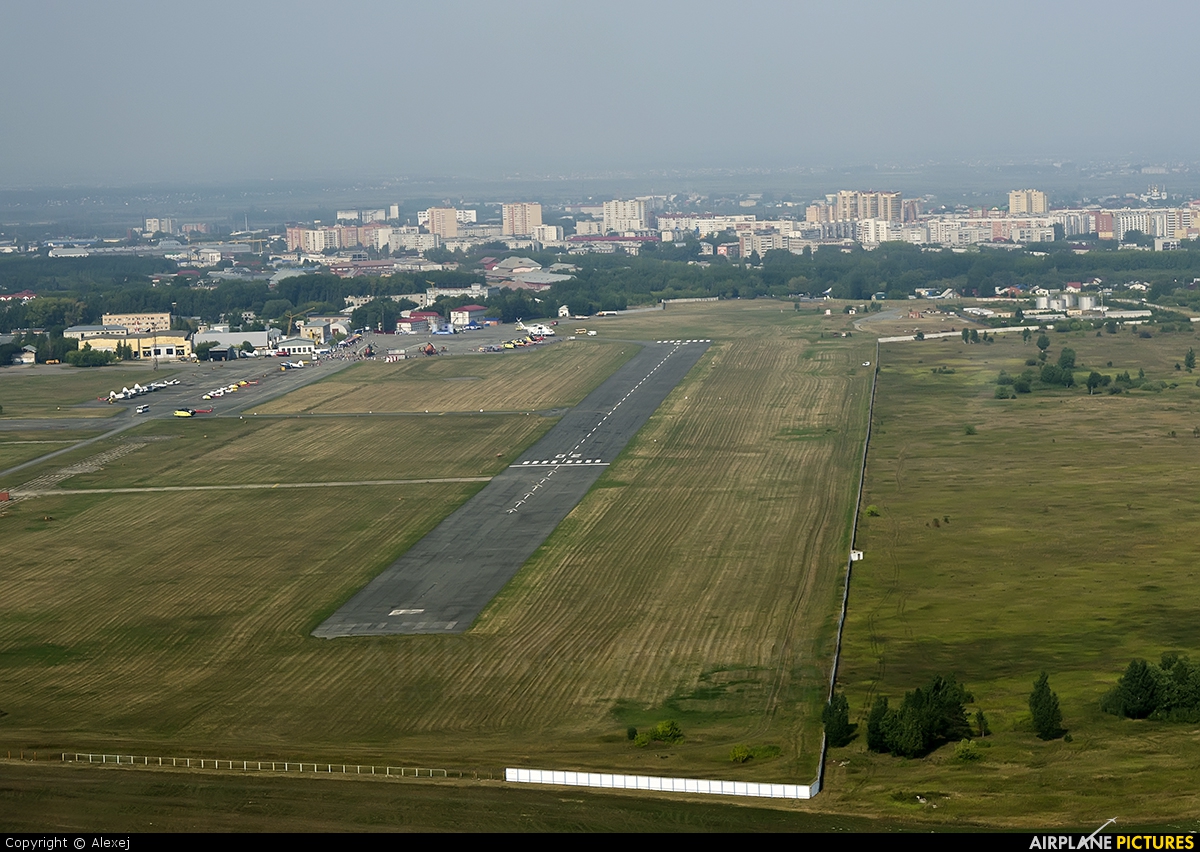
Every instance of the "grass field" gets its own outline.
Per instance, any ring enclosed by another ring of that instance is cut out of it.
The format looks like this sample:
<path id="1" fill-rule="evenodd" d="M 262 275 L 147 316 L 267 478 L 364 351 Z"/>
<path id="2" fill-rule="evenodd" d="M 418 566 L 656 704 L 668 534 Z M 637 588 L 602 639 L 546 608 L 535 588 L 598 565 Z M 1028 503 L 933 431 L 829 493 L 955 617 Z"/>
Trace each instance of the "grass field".
<path id="1" fill-rule="evenodd" d="M 3 409 L 3 418 L 86 417 L 108 418 L 120 410 L 110 406 L 87 406 L 83 404 L 137 382 L 144 384 L 171 377 L 175 371 L 168 369 L 152 372 L 146 368 L 115 366 L 102 368 L 82 369 L 65 366 L 41 366 L 0 369 L 0 405 Z"/>
<path id="2" fill-rule="evenodd" d="M 833 751 L 825 796 L 847 810 L 897 817 L 980 820 L 1002 825 L 1096 825 L 1113 816 L 1126 823 L 1182 821 L 1195 830 L 1200 803 L 1194 768 L 1200 763 L 1200 734 L 1195 725 L 1124 721 L 1098 711 L 1099 700 L 1135 656 L 1155 660 L 1167 649 L 1200 655 L 1198 545 L 1200 526 L 1193 470 L 1200 443 L 1200 392 L 1193 375 L 1173 369 L 1196 339 L 1190 334 L 1164 334 L 1147 341 L 1125 332 L 1118 335 L 1052 334 L 1051 362 L 1065 345 L 1078 352 L 1077 376 L 1145 370 L 1147 378 L 1179 383 L 1161 392 L 1086 395 L 1086 390 L 1039 390 L 1011 401 L 992 398 L 999 369 L 1018 374 L 1036 349 L 1012 334 L 986 346 L 947 341 L 887 345 L 882 356 L 864 506 L 875 505 L 880 516 L 862 518 L 859 541 L 867 557 L 855 567 L 840 680 L 861 723 L 874 695 L 889 695 L 893 702 L 937 673 L 953 673 L 971 690 L 994 730 L 978 763 L 958 763 L 947 746 L 925 760 L 908 761 L 866 753 L 862 735 L 846 749 Z M 1072 742 L 1041 742 L 1032 733 L 1027 700 L 1035 679 L 1044 669 L 1059 697 Z"/>
<path id="3" fill-rule="evenodd" d="M 78 442 L 94 436 L 98 433 L 72 429 L 68 430 L 0 430 L 0 471 L 60 449 L 65 449 Z"/>
<path id="4" fill-rule="evenodd" d="M 48 497 L 19 503 L 1 520 L 5 543 L 22 556 L 0 568 L 10 594 L 0 599 L 0 690 L 5 748 L 217 753 L 491 769 L 512 765 L 579 767 L 810 783 L 816 772 L 819 730 L 871 380 L 869 340 L 831 336 L 846 321 L 752 302 L 685 308 L 605 322 L 604 335 L 712 337 L 715 344 L 589 494 L 466 635 L 317 640 L 307 634 L 317 623 L 478 486 L 426 485 L 330 490 Z M 64 484 L 162 483 L 205 476 L 240 481 L 302 477 L 311 458 L 314 472 L 368 474 L 389 460 L 427 459 L 434 470 L 491 471 L 550 421 L 525 414 L 439 417 L 269 419 L 147 425 L 162 438 L 106 469 Z M 480 381 L 443 381 L 459 374 L 391 381 L 375 397 L 420 410 L 465 393 L 473 409 L 568 405 L 629 356 L 629 345 L 590 342 L 491 359 L 451 359 L 396 365 L 480 375 Z M 678 720 L 687 737 L 676 746 L 635 749 L 626 738 L 626 726 L 646 727 L 666 717 Z M 728 755 L 735 743 L 779 750 L 736 766 Z M 492 383 L 522 398 L 510 406 Z M 195 440 L 194 428 L 212 426 L 209 439 Z"/>
<path id="5" fill-rule="evenodd" d="M 549 429 L 554 420 L 536 415 L 451 414 L 425 417 L 269 418 L 186 420 L 158 420 L 119 436 L 120 443 L 152 439 L 146 446 L 94 473 L 74 477 L 64 485 L 71 488 L 373 480 L 493 475 L 514 459 L 517 452 Z M 90 449 L 94 454 L 104 449 L 104 442 Z"/>
<path id="6" fill-rule="evenodd" d="M 462 356 L 421 358 L 388 364 L 370 363 L 358 365 L 256 409 L 261 413 L 339 413 L 382 412 L 527 411 L 574 405 L 633 354 L 632 346 L 585 340 L 561 341 L 534 350 Z"/>

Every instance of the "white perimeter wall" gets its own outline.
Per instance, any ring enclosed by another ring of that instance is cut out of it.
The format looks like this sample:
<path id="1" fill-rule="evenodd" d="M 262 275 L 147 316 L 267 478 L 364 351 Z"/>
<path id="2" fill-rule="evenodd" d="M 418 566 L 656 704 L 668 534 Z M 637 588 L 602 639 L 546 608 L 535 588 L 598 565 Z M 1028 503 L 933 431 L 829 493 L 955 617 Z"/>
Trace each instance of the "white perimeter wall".
<path id="1" fill-rule="evenodd" d="M 605 773 L 513 768 L 505 768 L 505 780 L 509 782 L 652 791 L 795 799 L 809 799 L 819 791 L 819 785 L 778 784 L 617 774 Z"/>

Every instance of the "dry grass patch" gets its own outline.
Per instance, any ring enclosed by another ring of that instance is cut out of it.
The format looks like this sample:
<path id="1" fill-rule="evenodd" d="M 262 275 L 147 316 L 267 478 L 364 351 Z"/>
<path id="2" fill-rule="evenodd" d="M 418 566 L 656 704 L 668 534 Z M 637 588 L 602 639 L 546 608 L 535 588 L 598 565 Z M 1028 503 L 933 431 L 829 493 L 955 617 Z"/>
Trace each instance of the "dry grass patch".
<path id="1" fill-rule="evenodd" d="M 526 411 L 574 405 L 634 354 L 631 346 L 590 341 L 562 341 L 533 350 L 408 360 L 389 364 L 372 362 L 360 364 L 259 407 L 259 413 L 333 413 L 384 412 Z"/>
<path id="2" fill-rule="evenodd" d="M 553 420 L 535 415 L 481 415 L 454 414 L 441 416 L 285 419 L 248 417 L 243 420 L 224 418 L 202 421 L 160 420 L 120 437 L 125 442 L 148 436 L 156 439 L 134 454 L 114 462 L 101 471 L 72 478 L 63 485 L 69 488 L 374 480 L 493 475 L 553 425 Z"/>

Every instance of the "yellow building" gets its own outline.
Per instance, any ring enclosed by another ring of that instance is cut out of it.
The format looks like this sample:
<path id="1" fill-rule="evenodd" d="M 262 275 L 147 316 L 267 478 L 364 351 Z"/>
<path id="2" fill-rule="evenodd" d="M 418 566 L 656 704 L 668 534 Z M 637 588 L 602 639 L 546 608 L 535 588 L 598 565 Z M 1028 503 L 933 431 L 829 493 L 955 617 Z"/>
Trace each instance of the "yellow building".
<path id="1" fill-rule="evenodd" d="M 137 334 L 89 337 L 86 341 L 94 350 L 116 352 L 119 345 L 130 345 L 136 360 L 150 360 L 154 359 L 179 360 L 191 358 L 192 352 L 188 331 L 160 331 Z"/>

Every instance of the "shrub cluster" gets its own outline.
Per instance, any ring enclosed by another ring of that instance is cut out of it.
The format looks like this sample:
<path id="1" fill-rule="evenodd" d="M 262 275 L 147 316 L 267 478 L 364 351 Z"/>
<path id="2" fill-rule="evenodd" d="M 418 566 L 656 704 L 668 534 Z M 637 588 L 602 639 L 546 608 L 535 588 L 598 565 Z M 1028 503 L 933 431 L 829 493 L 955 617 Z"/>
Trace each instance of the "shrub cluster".
<path id="1" fill-rule="evenodd" d="M 650 732 L 637 732 L 635 728 L 630 728 L 628 732 L 633 732 L 633 743 L 639 747 L 645 747 L 654 742 L 661 742 L 669 744 L 674 744 L 683 738 L 683 734 L 678 724 L 673 720 L 660 721 Z"/>

